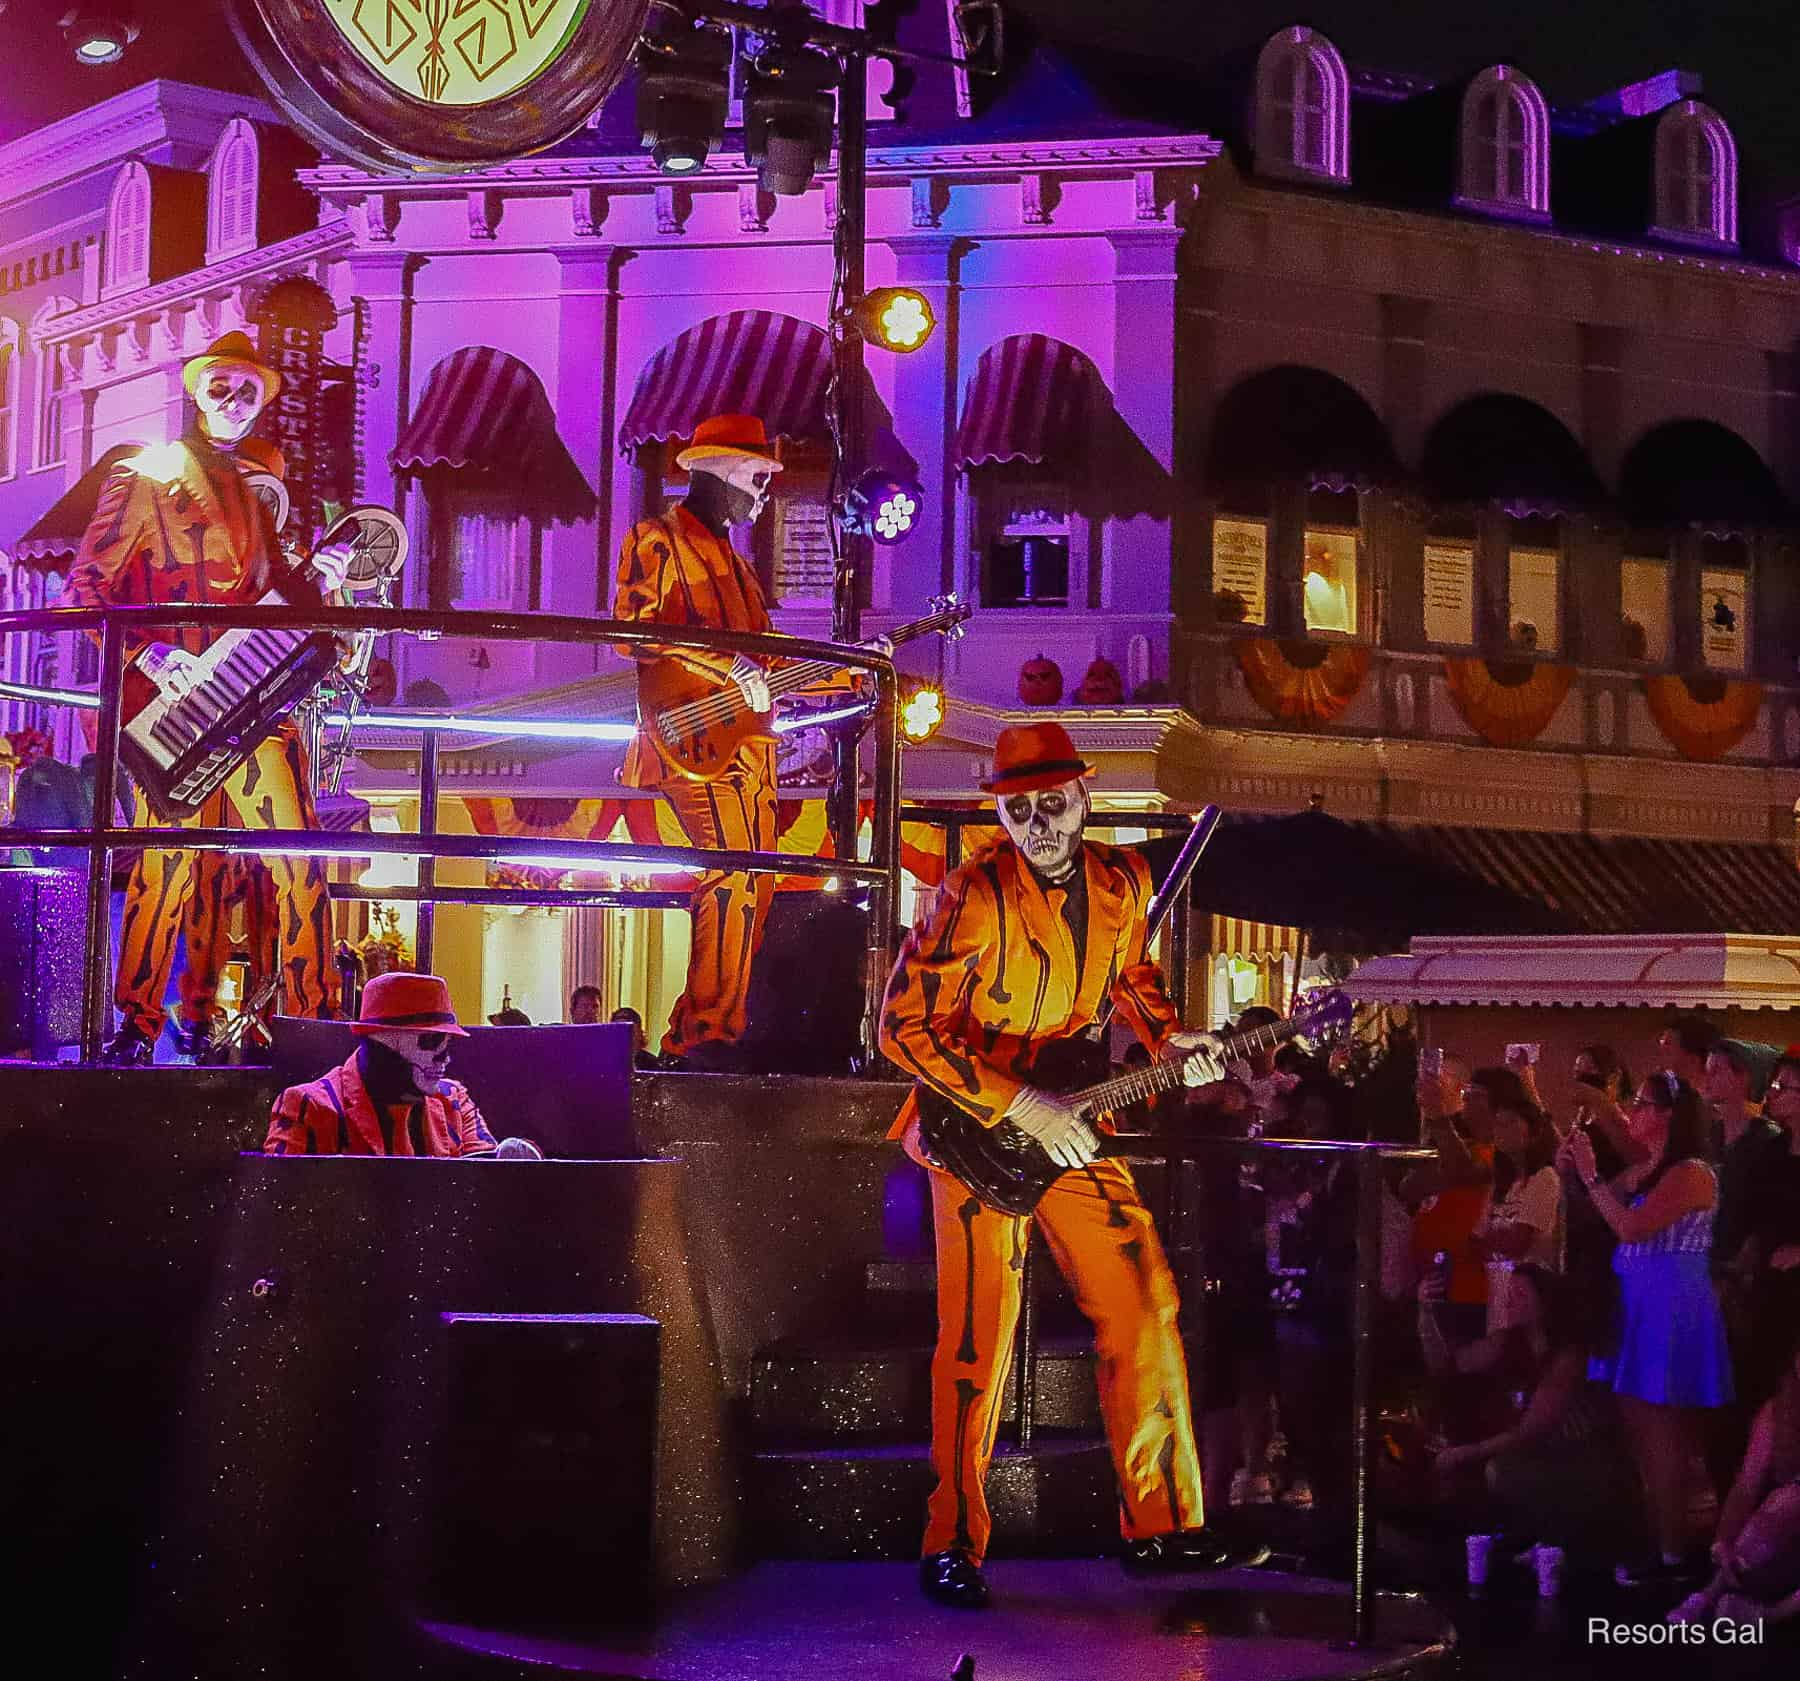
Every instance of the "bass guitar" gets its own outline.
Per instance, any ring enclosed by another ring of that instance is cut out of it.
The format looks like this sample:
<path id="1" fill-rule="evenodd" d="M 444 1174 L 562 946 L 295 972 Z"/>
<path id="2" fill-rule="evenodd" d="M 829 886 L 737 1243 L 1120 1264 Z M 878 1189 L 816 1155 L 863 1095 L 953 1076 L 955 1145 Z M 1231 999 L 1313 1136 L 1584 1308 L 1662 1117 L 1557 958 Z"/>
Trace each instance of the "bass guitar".
<path id="1" fill-rule="evenodd" d="M 773 707 L 762 712 L 748 707 L 734 683 L 722 683 L 684 668 L 672 659 L 661 659 L 638 669 L 638 705 L 640 725 L 669 769 L 690 780 L 711 781 L 724 772 L 745 740 L 773 734 Z M 886 633 L 894 647 L 934 632 L 955 639 L 974 610 L 951 595 L 933 598 L 931 614 Z M 843 669 L 826 660 L 810 659 L 780 663 L 766 673 L 771 700 L 800 691 Z"/>
<path id="2" fill-rule="evenodd" d="M 915 1086 L 922 1148 L 929 1159 L 956 1175 L 985 1205 L 1012 1216 L 1030 1215 L 1051 1185 L 1065 1172 L 1030 1134 L 1006 1119 L 989 1126 L 930 1087 Z M 1194 1057 L 1214 1056 L 1221 1066 L 1275 1046 L 1293 1037 L 1325 1038 L 1345 1028 L 1355 1009 L 1348 996 L 1335 989 L 1309 1000 L 1292 1018 L 1222 1037 L 1214 1050 L 1202 1048 L 1086 1085 L 1062 1082 L 1067 1064 L 1055 1054 L 1062 1046 L 1087 1046 L 1083 1038 L 1052 1042 L 1033 1071 L 1032 1082 L 1042 1089 L 1072 1091 L 1069 1099 L 1089 1122 L 1183 1086 L 1183 1065 Z"/>

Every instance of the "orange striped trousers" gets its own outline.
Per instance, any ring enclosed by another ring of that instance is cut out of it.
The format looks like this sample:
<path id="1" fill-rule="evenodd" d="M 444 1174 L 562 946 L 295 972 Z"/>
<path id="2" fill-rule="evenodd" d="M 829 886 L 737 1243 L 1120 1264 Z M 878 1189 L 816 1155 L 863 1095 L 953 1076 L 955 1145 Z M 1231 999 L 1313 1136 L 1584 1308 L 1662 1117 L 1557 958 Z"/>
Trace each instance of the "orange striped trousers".
<path id="1" fill-rule="evenodd" d="M 1178 1295 L 1153 1222 L 1124 1163 L 1105 1158 L 1057 1180 L 1034 1211 L 1036 1226 L 1094 1331 L 1100 1403 L 1120 1496 L 1122 1534 L 1129 1541 L 1204 1524 L 1200 1466 L 1191 1415 L 1185 1357 L 1177 1326 Z M 983 1487 L 1005 1403 L 1021 1296 L 1020 1281 L 1029 1222 L 985 1207 L 953 1174 L 930 1170 L 937 1260 L 938 1333 L 932 1368 L 932 1459 L 936 1482 L 930 1498 L 922 1555 L 962 1547 L 979 1563 L 987 1553 L 992 1522 Z"/>
<path id="2" fill-rule="evenodd" d="M 663 1045 L 665 1052 L 682 1054 L 706 1040 L 736 1042 L 746 1034 L 749 972 L 763 933 L 774 890 L 773 875 L 711 871 L 700 876 L 691 899 L 691 945 L 686 987 L 673 1010 Z M 777 831 L 774 743 L 766 740 L 747 743 L 721 777 L 704 782 L 674 777 L 659 786 L 690 844 L 700 848 L 765 851 L 774 849 Z"/>
<path id="3" fill-rule="evenodd" d="M 197 853 L 146 849 L 127 884 L 113 998 L 123 1018 L 153 1040 L 160 1032 L 176 941 L 195 887 Z M 260 859 L 273 882 L 286 1013 L 325 1017 L 336 1012 L 336 990 L 331 909 L 323 860 L 270 855 Z M 284 729 L 269 737 L 219 791 L 246 830 L 318 827 L 304 751 L 293 731 Z M 135 795 L 134 826 L 159 825 L 140 791 Z M 198 827 L 222 811 L 215 800 L 182 826 Z"/>

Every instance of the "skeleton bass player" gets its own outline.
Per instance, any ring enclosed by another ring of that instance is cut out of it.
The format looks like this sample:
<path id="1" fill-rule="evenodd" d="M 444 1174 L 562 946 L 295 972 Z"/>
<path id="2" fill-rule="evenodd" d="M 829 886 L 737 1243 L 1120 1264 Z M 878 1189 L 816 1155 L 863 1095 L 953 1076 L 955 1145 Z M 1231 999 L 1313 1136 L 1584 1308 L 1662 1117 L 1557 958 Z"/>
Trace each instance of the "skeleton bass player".
<path id="1" fill-rule="evenodd" d="M 1102 1410 L 1119 1489 L 1127 1570 L 1215 1569 L 1252 1560 L 1206 1526 L 1175 1286 L 1150 1216 L 1123 1161 L 1099 1156 L 1098 1140 L 1081 1108 L 1053 1090 L 1047 1066 L 1113 1004 L 1153 1055 L 1204 1052 L 1211 1037 L 1183 1031 L 1159 970 L 1145 958 L 1151 875 L 1142 854 L 1085 840 L 1088 771 L 1062 726 L 1050 723 L 1009 727 L 997 743 L 990 791 L 1007 835 L 952 871 L 903 947 L 886 992 L 880 1033 L 883 1054 L 917 1083 L 892 1132 L 930 1171 L 938 1276 L 938 1333 L 932 1368 L 932 1492 L 922 1550 L 921 1589 L 933 1602 L 973 1610 L 989 1601 L 983 1567 L 991 1525 L 983 1487 L 1003 1402 L 1021 1296 L 1018 1264 L 1031 1215 L 1002 1211 L 933 1154 L 928 1138 L 932 1102 L 952 1106 L 985 1129 L 1007 1124 L 1046 1152 L 1053 1167 L 1033 1217 L 1095 1333 Z M 1206 1055 L 1191 1054 L 1179 1076 L 1191 1085 L 1217 1076 Z"/>
<path id="2" fill-rule="evenodd" d="M 311 606 L 343 582 L 351 556 L 331 543 L 312 555 L 310 580 L 290 569 L 267 509 L 247 480 L 277 464 L 250 429 L 280 386 L 280 374 L 262 363 L 246 335 L 230 332 L 183 366 L 183 384 L 196 405 L 196 421 L 178 442 L 126 459 L 108 478 L 69 577 L 69 600 L 79 606 L 252 604 L 274 599 Z M 312 665 L 298 678 L 309 690 L 337 660 L 329 640 L 296 633 L 261 633 L 223 665 L 207 657 L 221 633 L 192 628 L 171 633 L 167 642 L 140 637 L 128 652 L 123 710 L 130 730 L 134 711 L 158 715 L 163 739 L 174 744 L 225 709 L 262 684 L 279 649 L 305 647 Z M 145 850 L 126 888 L 114 998 L 122 1020 L 102 1059 L 117 1066 L 149 1063 L 164 1020 L 164 1001 L 185 905 L 194 889 L 195 853 Z M 149 768 L 133 758 L 135 826 L 162 818 L 189 826 L 221 824 L 227 802 L 247 830 L 317 827 L 306 756 L 295 728 L 284 721 L 190 807 L 195 789 L 146 789 Z M 320 860 L 271 855 L 266 859 L 277 902 L 281 978 L 290 1014 L 322 1017 L 335 1014 L 330 907 L 323 864 Z"/>

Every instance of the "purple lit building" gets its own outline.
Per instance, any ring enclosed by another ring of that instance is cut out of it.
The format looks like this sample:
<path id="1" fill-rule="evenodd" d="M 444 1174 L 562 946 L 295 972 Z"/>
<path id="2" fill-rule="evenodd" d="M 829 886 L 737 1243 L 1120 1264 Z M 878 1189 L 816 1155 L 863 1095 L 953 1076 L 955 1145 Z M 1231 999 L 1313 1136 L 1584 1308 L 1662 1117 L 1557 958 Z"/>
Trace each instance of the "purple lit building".
<path id="1" fill-rule="evenodd" d="M 963 642 L 908 653 L 949 695 L 945 729 L 907 757 L 909 793 L 962 796 L 1007 718 L 1056 689 L 1105 802 L 1128 809 L 1202 800 L 1269 812 L 1324 805 L 1469 859 L 1473 830 L 1488 835 L 1476 868 L 1558 884 L 1576 846 L 1618 833 L 1746 848 L 1771 865 L 1791 843 L 1800 754 L 1794 344 L 1800 286 L 1781 209 L 1740 195 L 1735 138 L 1694 77 L 1673 71 L 1573 109 L 1552 109 L 1524 69 L 1496 64 L 1449 82 L 1347 67 L 1357 48 L 1298 27 L 1235 43 L 1223 27 L 1216 57 L 1180 67 L 1143 39 L 1106 51 L 1022 27 L 995 82 L 873 68 L 869 278 L 924 289 L 940 328 L 915 355 L 869 355 L 882 458 L 914 469 L 927 491 L 917 535 L 876 555 L 866 623 L 887 628 L 953 587 L 979 607 Z M 414 540 L 405 593 L 413 604 L 603 613 L 621 532 L 670 492 L 677 441 L 714 407 L 752 406 L 784 440 L 783 498 L 754 541 L 782 628 L 822 635 L 829 625 L 823 380 L 833 184 L 771 200 L 728 142 L 699 177 L 659 177 L 619 95 L 569 144 L 476 176 L 389 179 L 316 158 L 249 101 L 157 83 L 0 151 L 9 244 L 0 299 L 0 584 L 15 605 L 53 599 L 67 554 L 20 536 L 111 446 L 161 439 L 180 424 L 179 360 L 257 314 L 275 281 L 311 281 L 334 317 L 322 336 L 322 487 L 400 509 Z M 528 1012 L 557 1015 L 568 981 L 591 978 L 658 1011 L 681 971 L 678 915 L 631 934 L 591 912 L 551 921 L 446 909 L 438 934 L 447 970 L 471 1009 L 541 972 Z M 625 718 L 632 684 L 623 663 L 548 646 L 403 643 L 391 649 L 401 690 Z M 447 824 L 476 821 L 467 802 L 616 797 L 611 747 L 534 755 L 479 741 L 451 757 Z M 1273 987 L 1297 955 L 1291 929 L 1238 922 L 1213 930 L 1214 1009 Z M 353 772 L 378 821 L 408 824 L 410 775 L 366 756 Z M 71 644 L 6 650 L 13 675 L 82 680 L 81 653 Z M 908 40 L 945 49 L 947 8 L 922 2 L 901 21 Z M 483 424 L 502 389 L 528 424 Z"/>

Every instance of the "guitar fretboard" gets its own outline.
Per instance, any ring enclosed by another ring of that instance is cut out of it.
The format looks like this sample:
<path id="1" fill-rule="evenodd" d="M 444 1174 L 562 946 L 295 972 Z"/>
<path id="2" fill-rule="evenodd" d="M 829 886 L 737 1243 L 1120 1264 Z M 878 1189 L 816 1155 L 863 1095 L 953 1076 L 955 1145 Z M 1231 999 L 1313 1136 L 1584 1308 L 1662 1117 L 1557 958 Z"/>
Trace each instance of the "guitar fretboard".
<path id="1" fill-rule="evenodd" d="M 1198 1051 L 1174 1058 L 1157 1060 L 1075 1093 L 1073 1100 L 1085 1114 L 1108 1113 L 1178 1088 L 1183 1084 L 1182 1066 Z M 1222 1064 L 1270 1049 L 1308 1030 L 1312 1016 L 1305 1014 L 1291 1020 L 1272 1023 L 1223 1037 L 1217 1054 Z"/>
<path id="2" fill-rule="evenodd" d="M 807 660 L 779 667 L 768 675 L 767 683 L 772 696 L 786 695 L 834 673 L 842 668 L 826 660 Z M 952 609 L 900 626 L 888 634 L 889 641 L 897 647 L 909 641 L 962 622 L 968 617 L 967 609 Z"/>

